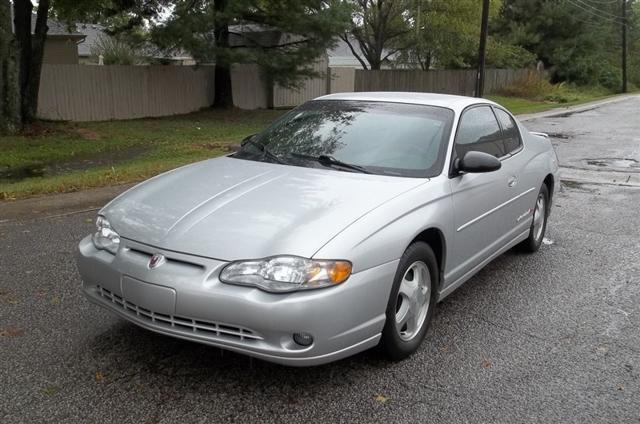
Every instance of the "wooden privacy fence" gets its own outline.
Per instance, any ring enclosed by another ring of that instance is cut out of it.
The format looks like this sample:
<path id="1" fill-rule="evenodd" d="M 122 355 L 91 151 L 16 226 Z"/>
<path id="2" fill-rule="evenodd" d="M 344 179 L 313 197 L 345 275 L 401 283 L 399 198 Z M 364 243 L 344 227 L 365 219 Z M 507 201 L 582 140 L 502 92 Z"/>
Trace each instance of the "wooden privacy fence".
<path id="1" fill-rule="evenodd" d="M 214 66 L 118 66 L 56 65 L 44 64 L 42 70 L 37 117 L 52 120 L 92 121 L 153 117 L 189 113 L 211 105 L 214 97 Z M 392 70 L 366 71 L 349 68 L 328 68 L 328 59 L 322 58 L 314 64 L 316 70 L 325 73 L 325 77 L 309 79 L 297 90 L 277 86 L 267 87 L 256 65 L 237 65 L 232 68 L 232 80 L 234 103 L 238 108 L 249 109 L 273 107 L 294 107 L 308 100 L 330 93 L 360 91 L 413 91 L 473 95 L 476 73 L 470 70 L 424 71 L 416 70 Z M 486 70 L 485 90 L 488 95 L 523 78 L 543 78 L 544 74 L 533 70 L 522 69 L 518 70 Z"/>
<path id="2" fill-rule="evenodd" d="M 476 78 L 476 70 L 437 70 L 433 71 L 411 70 L 383 70 L 371 71 L 357 70 L 355 76 L 354 91 L 406 91 L 429 92 L 473 96 Z M 525 69 L 508 70 L 498 69 L 487 69 L 485 77 L 485 94 L 490 94 L 510 85 L 522 78 L 543 78 L 543 74 L 535 70 Z"/>
<path id="3" fill-rule="evenodd" d="M 214 66 L 131 66 L 43 65 L 39 95 L 38 118 L 57 120 L 92 121 L 141 118 L 189 113 L 211 105 L 214 98 Z M 267 90 L 255 65 L 238 65 L 232 69 L 232 82 L 235 106 L 246 109 L 266 108 L 268 104 Z"/>
<path id="4" fill-rule="evenodd" d="M 190 112 L 212 104 L 214 91 L 213 82 L 214 67 L 209 66 L 196 67 L 160 66 L 125 66 L 43 65 L 39 95 L 38 116 L 45 119 L 83 121 L 126 119 L 169 115 Z"/>

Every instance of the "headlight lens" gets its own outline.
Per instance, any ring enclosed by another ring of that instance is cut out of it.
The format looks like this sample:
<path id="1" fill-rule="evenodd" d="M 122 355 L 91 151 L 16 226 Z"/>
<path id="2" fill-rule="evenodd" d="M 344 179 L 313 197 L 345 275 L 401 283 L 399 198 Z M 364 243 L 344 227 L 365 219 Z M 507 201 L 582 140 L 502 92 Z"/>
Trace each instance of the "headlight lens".
<path id="1" fill-rule="evenodd" d="M 349 261 L 315 260 L 292 256 L 279 256 L 257 260 L 232 262 L 222 270 L 219 278 L 223 283 L 254 286 L 270 292 L 286 292 L 326 287 L 341 284 L 351 275 L 352 265 Z"/>
<path id="2" fill-rule="evenodd" d="M 120 242 L 120 236 L 112 229 L 108 220 L 102 216 L 98 216 L 96 222 L 97 232 L 93 236 L 93 242 L 96 248 L 102 250 L 106 250 L 114 254 L 117 252 Z"/>

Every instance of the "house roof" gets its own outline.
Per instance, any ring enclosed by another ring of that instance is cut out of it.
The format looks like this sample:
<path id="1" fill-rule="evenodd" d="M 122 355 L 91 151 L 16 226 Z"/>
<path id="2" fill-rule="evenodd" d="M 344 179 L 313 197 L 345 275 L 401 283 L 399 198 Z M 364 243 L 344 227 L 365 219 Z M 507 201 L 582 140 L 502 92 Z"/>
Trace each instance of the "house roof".
<path id="1" fill-rule="evenodd" d="M 81 38 L 85 36 L 81 33 L 76 31 L 70 31 L 68 26 L 53 19 L 47 19 L 47 25 L 48 27 L 47 36 L 64 36 L 76 38 Z M 33 34 L 35 32 L 36 20 L 36 15 L 32 13 L 31 24 L 31 30 Z"/>
<path id="2" fill-rule="evenodd" d="M 48 17 L 47 21 L 47 25 L 48 29 L 47 34 L 48 37 L 65 37 L 81 39 L 84 35 L 76 31 L 71 31 L 67 25 L 61 23 L 54 19 Z M 37 14 L 32 13 L 31 18 L 31 34 L 35 33 L 35 30 L 37 18 Z M 10 12 L 11 16 L 12 31 L 15 31 L 14 22 L 14 15 L 13 4 L 11 4 Z"/>
<path id="3" fill-rule="evenodd" d="M 87 57 L 91 55 L 91 49 L 97 41 L 100 36 L 104 33 L 104 27 L 98 24 L 78 23 L 76 26 L 77 31 L 81 33 L 85 36 L 84 40 L 78 44 L 78 52 L 79 56 L 83 57 Z"/>

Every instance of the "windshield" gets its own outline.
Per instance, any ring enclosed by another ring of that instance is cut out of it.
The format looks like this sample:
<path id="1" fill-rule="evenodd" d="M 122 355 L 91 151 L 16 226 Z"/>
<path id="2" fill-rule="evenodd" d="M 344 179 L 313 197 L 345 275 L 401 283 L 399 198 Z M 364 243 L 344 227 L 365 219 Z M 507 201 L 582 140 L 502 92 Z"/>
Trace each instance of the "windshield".
<path id="1" fill-rule="evenodd" d="M 300 166 L 315 167 L 328 167 L 348 171 L 360 170 L 372 173 L 416 177 L 436 176 L 441 172 L 454 113 L 446 108 L 422 105 L 381 102 L 320 100 L 308 102 L 286 114 L 261 133 L 253 137 L 234 157 L 253 160 L 274 161 Z M 354 165 L 348 168 L 340 165 Z"/>

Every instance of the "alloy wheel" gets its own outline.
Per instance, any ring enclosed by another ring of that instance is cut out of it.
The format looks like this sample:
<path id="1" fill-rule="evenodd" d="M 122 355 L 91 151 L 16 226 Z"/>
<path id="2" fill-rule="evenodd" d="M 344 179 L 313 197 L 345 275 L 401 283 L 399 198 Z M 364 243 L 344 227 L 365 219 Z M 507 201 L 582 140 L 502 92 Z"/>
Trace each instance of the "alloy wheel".
<path id="1" fill-rule="evenodd" d="M 426 318 L 430 303 L 431 289 L 431 278 L 428 267 L 424 262 L 416 261 L 408 267 L 401 281 L 396 302 L 395 327 L 400 338 L 404 341 L 410 341 L 418 334 Z"/>

